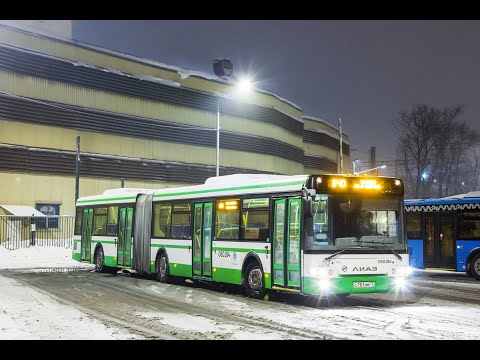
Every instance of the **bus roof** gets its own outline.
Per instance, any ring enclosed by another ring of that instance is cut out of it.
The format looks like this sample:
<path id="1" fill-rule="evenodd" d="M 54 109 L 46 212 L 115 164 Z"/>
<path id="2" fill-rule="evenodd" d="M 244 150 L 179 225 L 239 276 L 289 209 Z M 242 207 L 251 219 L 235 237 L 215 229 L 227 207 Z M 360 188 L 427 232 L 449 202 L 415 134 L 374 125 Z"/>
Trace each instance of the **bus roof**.
<path id="1" fill-rule="evenodd" d="M 163 199 L 167 200 L 187 198 L 198 198 L 212 196 L 232 196 L 244 194 L 244 193 L 255 194 L 267 193 L 272 192 L 272 188 L 278 191 L 290 192 L 291 191 L 300 191 L 310 175 L 294 175 L 290 176 L 282 175 L 252 174 L 236 174 L 210 178 L 206 180 L 205 184 L 191 186 L 172 188 L 154 189 L 133 189 L 127 188 L 111 189 L 107 190 L 101 195 L 82 197 L 77 200 L 77 205 L 98 204 L 115 202 L 122 203 L 130 203 L 135 201 L 138 194 L 153 194 L 153 200 Z"/>
<path id="2" fill-rule="evenodd" d="M 475 191 L 464 194 L 460 194 L 442 198 L 416 199 L 405 200 L 404 202 L 407 211 L 438 211 L 455 210 L 462 209 L 466 207 L 471 208 L 465 204 L 480 204 L 480 191 Z M 466 205 L 464 206 L 455 206 L 457 205 Z"/>

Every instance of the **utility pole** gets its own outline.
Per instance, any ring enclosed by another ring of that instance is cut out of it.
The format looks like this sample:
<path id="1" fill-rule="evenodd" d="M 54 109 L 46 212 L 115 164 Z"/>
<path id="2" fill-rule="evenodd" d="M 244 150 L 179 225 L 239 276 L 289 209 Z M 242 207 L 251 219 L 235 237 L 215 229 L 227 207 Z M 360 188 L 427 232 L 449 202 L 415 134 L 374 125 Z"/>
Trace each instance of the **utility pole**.
<path id="1" fill-rule="evenodd" d="M 375 146 L 371 146 L 370 151 L 370 168 L 375 168 L 376 166 L 376 161 Z M 376 175 L 378 175 L 378 171 L 377 169 Z"/>
<path id="2" fill-rule="evenodd" d="M 340 150 L 340 174 L 343 174 L 343 151 L 342 147 L 343 139 L 341 122 L 341 118 L 339 117 L 338 121 L 339 125 L 339 132 Z"/>
<path id="3" fill-rule="evenodd" d="M 75 201 L 78 199 L 79 195 L 79 178 L 80 158 L 80 136 L 77 136 L 76 139 L 77 148 L 76 151 L 76 180 L 75 197 Z"/>
<path id="4" fill-rule="evenodd" d="M 216 177 L 220 176 L 219 175 L 219 166 L 220 146 L 220 98 L 219 96 L 217 103 L 217 119 L 216 138 Z"/>

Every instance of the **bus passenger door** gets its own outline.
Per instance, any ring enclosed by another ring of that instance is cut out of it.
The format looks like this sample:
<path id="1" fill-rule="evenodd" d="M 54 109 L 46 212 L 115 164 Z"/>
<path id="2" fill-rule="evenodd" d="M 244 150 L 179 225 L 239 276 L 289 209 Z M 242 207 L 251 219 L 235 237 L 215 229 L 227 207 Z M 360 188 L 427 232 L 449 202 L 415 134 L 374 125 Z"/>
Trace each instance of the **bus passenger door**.
<path id="1" fill-rule="evenodd" d="M 196 203 L 194 209 L 194 223 L 193 246 L 193 275 L 200 277 L 211 277 L 211 254 L 213 210 L 213 203 Z"/>
<path id="2" fill-rule="evenodd" d="M 455 250 L 454 227 L 454 215 L 452 214 L 427 213 L 425 216 L 425 228 L 424 251 L 424 260 L 425 268 L 436 268 L 454 270 L 455 268 Z"/>
<path id="3" fill-rule="evenodd" d="M 93 209 L 84 209 L 82 228 L 81 245 L 81 261 L 90 261 L 91 253 L 91 239 L 92 235 L 93 213 Z"/>
<path id="4" fill-rule="evenodd" d="M 300 288 L 300 245 L 301 223 L 301 198 L 292 198 L 290 199 L 275 199 L 274 204 L 273 245 L 272 243 L 273 253 L 273 284 L 282 287 Z"/>
<path id="5" fill-rule="evenodd" d="M 120 210 L 118 233 L 117 261 L 118 266 L 124 266 L 126 267 L 131 266 L 131 253 L 133 234 L 133 207 L 121 207 Z"/>

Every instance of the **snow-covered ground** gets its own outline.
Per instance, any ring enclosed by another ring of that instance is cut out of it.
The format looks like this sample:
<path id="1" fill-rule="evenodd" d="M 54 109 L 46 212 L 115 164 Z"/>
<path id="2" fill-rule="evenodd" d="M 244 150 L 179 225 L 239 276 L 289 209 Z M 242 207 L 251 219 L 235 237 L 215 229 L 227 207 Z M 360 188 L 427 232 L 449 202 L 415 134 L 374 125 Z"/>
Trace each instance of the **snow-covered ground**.
<path id="1" fill-rule="evenodd" d="M 326 338 L 361 339 L 479 339 L 480 309 L 478 298 L 480 291 L 480 281 L 463 281 L 460 273 L 447 281 L 418 273 L 414 280 L 417 300 L 413 301 L 395 301 L 395 297 L 380 294 L 370 302 L 364 295 L 349 296 L 347 305 L 306 306 L 292 303 L 258 301 L 239 296 L 231 295 L 183 285 L 171 285 L 125 277 L 94 277 L 103 284 L 130 291 L 159 294 L 164 309 L 160 312 L 152 307 L 123 304 L 130 324 L 140 319 L 139 324 L 158 322 L 157 327 L 167 326 L 186 333 L 197 334 L 200 339 L 215 332 L 228 335 L 223 338 L 238 339 L 284 339 L 286 330 L 293 335 L 289 338 L 302 338 L 303 334 L 324 334 Z M 143 337 L 130 333 L 126 327 L 120 329 L 110 322 L 101 322 L 85 312 L 58 298 L 52 297 L 16 281 L 10 277 L 0 276 L 0 339 L 137 339 Z M 82 268 L 93 271 L 93 265 L 79 263 L 71 259 L 71 249 L 50 247 L 34 247 L 9 251 L 0 246 L 0 272 L 13 269 L 43 272 L 64 269 Z M 82 294 L 83 290 L 70 287 L 73 295 Z M 169 309 L 167 304 L 175 304 L 176 308 Z M 243 319 L 243 323 L 237 322 L 233 319 Z"/>
<path id="2" fill-rule="evenodd" d="M 0 276 L 0 339 L 130 339 L 135 337 L 125 333 L 120 332 L 116 329 L 108 328 L 98 321 L 73 308 L 63 305 L 44 295 L 11 279 Z M 13 269 L 37 269 L 41 271 L 58 268 L 93 268 L 93 265 L 76 262 L 71 257 L 71 249 L 52 247 L 37 247 L 23 248 L 16 250 L 7 250 L 0 245 L 0 270 Z"/>

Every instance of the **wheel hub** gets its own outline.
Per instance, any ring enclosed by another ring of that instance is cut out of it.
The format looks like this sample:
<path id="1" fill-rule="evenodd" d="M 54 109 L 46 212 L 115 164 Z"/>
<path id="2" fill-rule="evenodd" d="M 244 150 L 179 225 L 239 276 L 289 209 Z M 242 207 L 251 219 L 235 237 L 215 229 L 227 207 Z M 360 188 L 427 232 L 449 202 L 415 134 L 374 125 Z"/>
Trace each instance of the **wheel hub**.
<path id="1" fill-rule="evenodd" d="M 262 281 L 262 273 L 260 269 L 258 268 L 254 268 L 249 274 L 248 280 L 250 288 L 256 291 L 257 291 L 261 290 L 263 286 Z"/>
<path id="2" fill-rule="evenodd" d="M 160 275 L 161 277 L 165 277 L 166 273 L 166 261 L 165 257 L 161 257 L 159 261 L 159 267 Z"/>
<path id="3" fill-rule="evenodd" d="M 475 262 L 473 268 L 474 266 L 474 271 L 478 274 L 480 274 L 480 258 L 478 258 Z"/>

